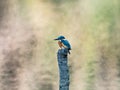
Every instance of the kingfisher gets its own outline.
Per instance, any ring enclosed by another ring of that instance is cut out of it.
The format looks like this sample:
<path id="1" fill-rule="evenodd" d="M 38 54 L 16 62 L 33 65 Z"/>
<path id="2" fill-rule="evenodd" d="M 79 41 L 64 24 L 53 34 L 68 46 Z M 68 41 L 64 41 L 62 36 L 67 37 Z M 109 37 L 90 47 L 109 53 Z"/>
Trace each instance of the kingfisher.
<path id="1" fill-rule="evenodd" d="M 62 36 L 59 36 L 55 39 L 53 40 L 58 40 L 63 43 L 64 46 L 68 48 L 68 50 L 71 50 L 71 46 L 68 40 L 66 40 L 64 36 L 60 35 Z"/>

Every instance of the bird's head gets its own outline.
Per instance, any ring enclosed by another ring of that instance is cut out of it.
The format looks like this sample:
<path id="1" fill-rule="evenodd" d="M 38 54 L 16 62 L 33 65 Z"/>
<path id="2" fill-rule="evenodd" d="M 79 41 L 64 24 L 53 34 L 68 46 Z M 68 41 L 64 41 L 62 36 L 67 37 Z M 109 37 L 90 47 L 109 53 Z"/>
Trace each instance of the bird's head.
<path id="1" fill-rule="evenodd" d="M 53 40 L 62 40 L 66 38 L 64 36 L 60 36 L 55 39 Z"/>

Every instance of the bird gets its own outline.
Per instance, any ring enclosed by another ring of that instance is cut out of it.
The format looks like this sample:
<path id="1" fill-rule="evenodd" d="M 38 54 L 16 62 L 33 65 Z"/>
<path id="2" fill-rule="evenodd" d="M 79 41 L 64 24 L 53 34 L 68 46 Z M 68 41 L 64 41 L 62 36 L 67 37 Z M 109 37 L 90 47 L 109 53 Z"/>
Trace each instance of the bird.
<path id="1" fill-rule="evenodd" d="M 71 46 L 68 40 L 66 40 L 64 36 L 60 35 L 62 36 L 59 36 L 55 39 L 53 40 L 58 40 L 64 44 L 62 45 L 64 45 L 69 49 L 67 50 L 71 50 Z"/>

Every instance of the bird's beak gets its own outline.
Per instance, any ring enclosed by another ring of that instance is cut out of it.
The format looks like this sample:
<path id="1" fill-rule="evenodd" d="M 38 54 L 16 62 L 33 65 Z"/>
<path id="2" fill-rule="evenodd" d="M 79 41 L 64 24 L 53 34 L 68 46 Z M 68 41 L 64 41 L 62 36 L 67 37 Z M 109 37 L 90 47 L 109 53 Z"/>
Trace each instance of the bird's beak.
<path id="1" fill-rule="evenodd" d="M 55 39 L 53 40 L 57 40 L 59 39 Z"/>

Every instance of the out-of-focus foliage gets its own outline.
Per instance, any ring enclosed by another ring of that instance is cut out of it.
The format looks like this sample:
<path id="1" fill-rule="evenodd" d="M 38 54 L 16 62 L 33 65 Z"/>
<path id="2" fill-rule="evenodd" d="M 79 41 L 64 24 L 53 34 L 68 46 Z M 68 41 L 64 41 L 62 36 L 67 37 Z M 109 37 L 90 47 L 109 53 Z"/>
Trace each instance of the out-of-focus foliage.
<path id="1" fill-rule="evenodd" d="M 70 42 L 72 46 L 71 54 L 69 56 L 70 76 L 70 90 L 120 90 L 120 54 L 119 56 L 120 50 L 120 1 L 118 0 L 1 0 L 0 5 L 0 90 L 19 90 L 17 89 L 24 90 L 58 90 L 59 82 L 58 73 L 58 69 L 56 55 L 58 47 L 57 43 L 53 39 L 60 35 L 64 35 Z"/>

